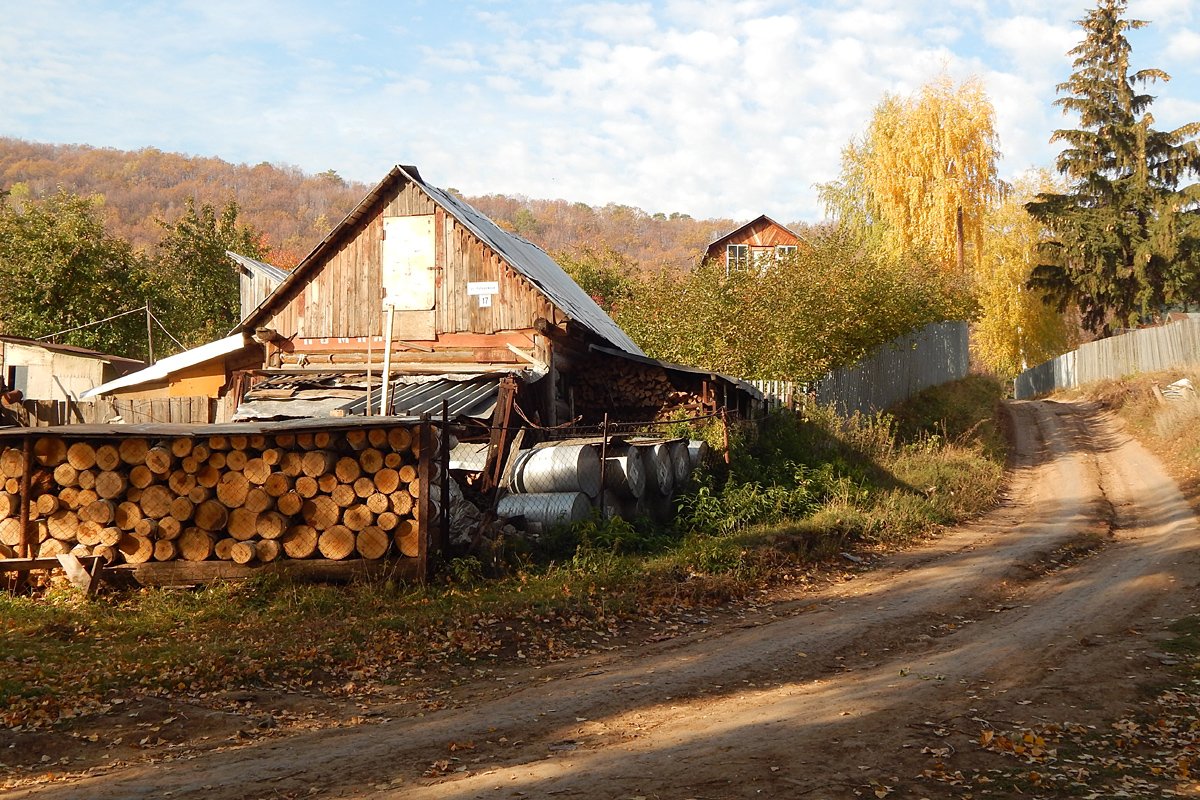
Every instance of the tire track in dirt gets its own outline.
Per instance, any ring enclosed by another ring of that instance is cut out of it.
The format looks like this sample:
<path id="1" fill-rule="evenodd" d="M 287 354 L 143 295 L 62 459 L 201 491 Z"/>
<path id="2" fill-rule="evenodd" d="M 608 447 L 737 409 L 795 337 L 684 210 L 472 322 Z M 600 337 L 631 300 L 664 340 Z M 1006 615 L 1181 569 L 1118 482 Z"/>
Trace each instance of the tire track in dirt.
<path id="1" fill-rule="evenodd" d="M 1 797 L 182 798 L 253 798 L 274 796 L 456 798 L 560 795 L 575 797 L 842 797 L 876 773 L 911 777 L 928 760 L 913 743 L 925 742 L 924 722 L 961 728 L 964 745 L 976 720 L 1027 711 L 1079 710 L 1118 699 L 1149 643 L 1124 635 L 1131 625 L 1186 612 L 1195 595 L 1194 574 L 1200 574 L 1195 518 L 1157 461 L 1094 406 L 1047 403 L 1012 403 L 1014 454 L 1007 500 L 992 513 L 921 548 L 894 556 L 882 569 L 779 608 L 759 625 L 716 630 L 545 671 L 558 679 L 538 684 L 535 671 L 508 694 L 464 707 L 367 726 L 297 735 L 181 761 L 140 766 L 94 779 L 11 792 Z M 1082 537 L 1103 537 L 1108 544 L 1072 566 L 1047 572 L 1034 569 Z M 468 772 L 422 778 L 429 765 L 454 756 Z M 449 743 L 474 742 L 474 749 L 449 754 Z M 917 796 L 935 796 L 926 785 Z"/>

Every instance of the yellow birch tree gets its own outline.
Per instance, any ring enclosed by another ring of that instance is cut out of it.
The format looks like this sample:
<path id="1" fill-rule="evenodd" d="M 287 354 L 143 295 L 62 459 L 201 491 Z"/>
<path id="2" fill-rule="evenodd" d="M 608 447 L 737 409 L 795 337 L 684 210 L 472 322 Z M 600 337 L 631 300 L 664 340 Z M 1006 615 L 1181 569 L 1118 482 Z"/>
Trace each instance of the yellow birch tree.
<path id="1" fill-rule="evenodd" d="M 1038 179 L 1020 181 L 987 214 L 982 263 L 976 288 L 980 313 L 973 330 L 973 346 L 979 359 L 998 374 L 1009 377 L 1077 346 L 1078 328 L 1044 301 L 1042 291 L 1026 287 L 1030 274 L 1039 261 L 1039 246 L 1045 234 L 1042 225 L 1027 212 L 1025 205 L 1039 193 L 1057 191 L 1049 175 L 1042 173 Z"/>
<path id="2" fill-rule="evenodd" d="M 994 109 L 980 82 L 974 78 L 957 85 L 945 74 L 906 98 L 887 94 L 876 108 L 864 138 L 844 148 L 841 180 L 817 187 L 830 214 L 867 232 L 871 242 L 896 259 L 917 252 L 922 252 L 963 285 L 970 285 L 981 264 L 987 208 L 1000 194 L 1002 184 L 997 176 L 998 138 L 994 129 Z"/>

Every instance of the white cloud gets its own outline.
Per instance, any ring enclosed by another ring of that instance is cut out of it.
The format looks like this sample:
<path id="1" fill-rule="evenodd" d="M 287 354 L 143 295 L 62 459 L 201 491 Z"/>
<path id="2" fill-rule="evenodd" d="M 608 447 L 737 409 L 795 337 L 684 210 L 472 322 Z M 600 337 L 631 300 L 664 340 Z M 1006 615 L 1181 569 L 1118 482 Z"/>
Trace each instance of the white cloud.
<path id="1" fill-rule="evenodd" d="M 1036 0 L 953 0 L 897 3 L 891 0 L 780 0 L 554 3 L 533 12 L 517 4 L 412 4 L 401 13 L 351 1 L 334 7 L 305 0 L 287 6 L 194 0 L 183 6 L 104 7 L 26 3 L 0 25 L 0 134 L 134 148 L 148 145 L 254 163 L 267 159 L 374 182 L 395 162 L 416 163 L 431 181 L 473 193 L 503 192 L 712 216 L 815 218 L 820 212 L 811 184 L 835 178 L 843 145 L 862 132 L 883 92 L 909 93 L 944 70 L 956 80 L 981 74 L 995 104 L 1006 170 L 1050 164 L 1056 151 L 1045 140 L 1065 121 L 1049 104 L 1071 66 L 1063 54 L 1079 39 L 1078 8 Z M 1156 63 L 1155 52 L 1189 65 L 1197 60 L 1195 34 L 1156 25 L 1137 34 L 1134 63 Z M 1154 110 L 1159 119 L 1196 119 L 1198 92 L 1185 80 L 1168 84 Z M 1135 0 L 1135 9 L 1191 13 L 1179 0 Z"/>
<path id="2" fill-rule="evenodd" d="M 1200 60 L 1200 32 L 1184 29 L 1173 32 L 1170 37 L 1164 54 L 1171 59 L 1183 62 L 1194 62 Z"/>
<path id="3" fill-rule="evenodd" d="M 1008 56 L 1016 69 L 1061 73 L 1070 67 L 1070 58 L 1067 54 L 1080 40 L 1082 32 L 1078 28 L 1049 22 L 1042 18 L 1021 15 L 987 25 L 984 36 L 988 43 Z"/>

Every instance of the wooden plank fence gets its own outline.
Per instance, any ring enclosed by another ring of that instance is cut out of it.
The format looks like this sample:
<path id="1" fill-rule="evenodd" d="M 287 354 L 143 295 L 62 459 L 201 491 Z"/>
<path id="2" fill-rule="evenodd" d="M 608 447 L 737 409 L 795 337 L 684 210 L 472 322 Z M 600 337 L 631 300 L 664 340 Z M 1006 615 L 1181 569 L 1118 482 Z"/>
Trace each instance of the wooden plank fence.
<path id="1" fill-rule="evenodd" d="M 806 399 L 813 399 L 820 404 L 833 405 L 841 414 L 870 413 L 883 410 L 927 388 L 966 377 L 969 365 L 968 329 L 966 322 L 942 322 L 928 325 L 920 330 L 898 338 L 878 348 L 856 364 L 838 368 L 811 384 L 780 381 L 750 381 L 764 394 L 769 408 L 802 408 Z"/>
<path id="2" fill-rule="evenodd" d="M 1116 379 L 1127 375 L 1190 366 L 1200 363 L 1200 315 L 1191 315 L 1185 319 L 1165 325 L 1142 329 L 1084 344 L 1077 350 L 1066 353 L 1023 372 L 1015 379 L 1014 396 L 1018 399 L 1027 399 L 1105 379 Z"/>
<path id="3" fill-rule="evenodd" d="M 134 399 L 102 398 L 92 401 L 26 400 L 21 404 L 25 418 L 15 422 L 32 427 L 45 427 L 76 424 L 134 424 L 147 423 L 208 424 L 216 421 L 217 400 L 201 396 L 188 396 L 150 399 Z"/>

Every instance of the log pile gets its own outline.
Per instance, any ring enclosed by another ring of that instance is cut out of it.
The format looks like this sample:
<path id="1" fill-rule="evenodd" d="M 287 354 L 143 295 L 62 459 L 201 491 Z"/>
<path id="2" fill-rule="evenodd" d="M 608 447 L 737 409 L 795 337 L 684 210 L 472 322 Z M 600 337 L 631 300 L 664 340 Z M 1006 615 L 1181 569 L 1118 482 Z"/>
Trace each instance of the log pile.
<path id="1" fill-rule="evenodd" d="M 327 431 L 153 439 L 139 436 L 68 440 L 54 435 L 40 436 L 33 443 L 31 463 L 27 465 L 21 446 L 0 448 L 0 558 L 21 555 L 21 491 L 25 470 L 30 470 L 29 538 L 35 557 L 51 557 L 60 553 L 101 556 L 107 564 L 220 559 L 245 564 L 288 558 L 379 559 L 389 556 L 416 557 L 420 554 L 420 525 L 419 425 Z M 430 497 L 431 514 L 438 514 L 437 503 Z"/>
<path id="2" fill-rule="evenodd" d="M 663 369 L 625 360 L 604 360 L 604 369 L 583 370 L 576 373 L 575 396 L 577 407 L 581 409 L 596 409 L 624 411 L 642 420 L 656 419 L 681 412 L 699 414 L 704 412 L 702 397 L 691 392 L 677 389 Z"/>

